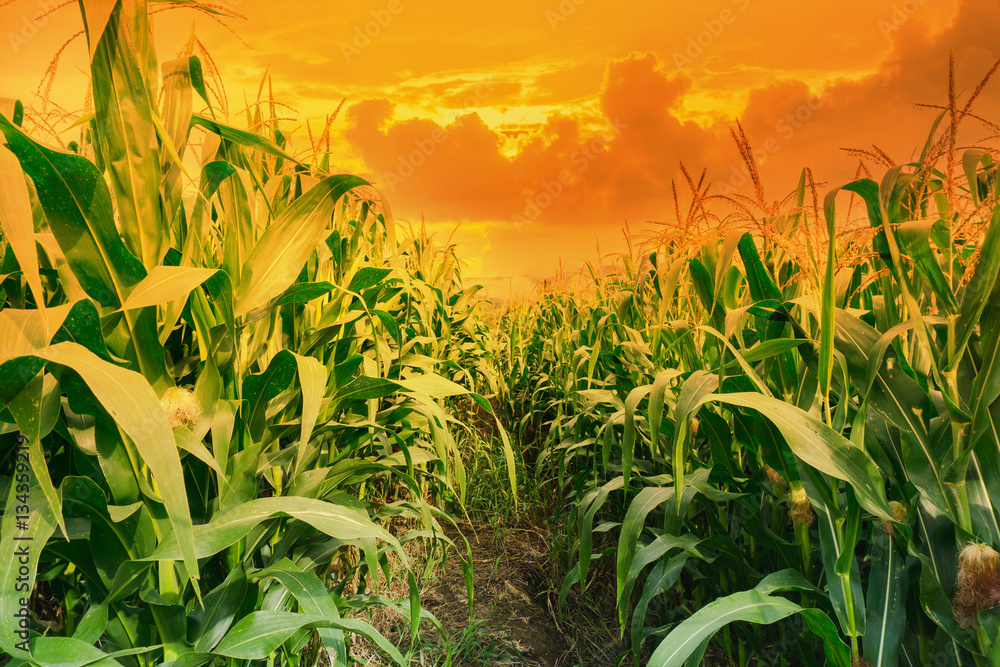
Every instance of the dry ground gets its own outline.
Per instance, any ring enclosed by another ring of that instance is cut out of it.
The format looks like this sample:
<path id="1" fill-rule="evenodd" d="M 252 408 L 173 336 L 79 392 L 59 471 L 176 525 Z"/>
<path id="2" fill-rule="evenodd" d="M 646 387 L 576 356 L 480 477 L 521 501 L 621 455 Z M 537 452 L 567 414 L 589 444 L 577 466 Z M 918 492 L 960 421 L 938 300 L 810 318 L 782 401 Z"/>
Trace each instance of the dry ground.
<path id="1" fill-rule="evenodd" d="M 439 620 L 451 639 L 454 653 L 453 667 L 606 667 L 614 664 L 623 647 L 617 639 L 617 626 L 608 627 L 607 620 L 616 623 L 613 598 L 607 615 L 580 608 L 571 618 L 559 618 L 555 608 L 558 598 L 557 567 L 549 561 L 548 535 L 541 529 L 531 526 L 516 527 L 466 523 L 459 526 L 472 551 L 474 586 L 474 603 L 470 617 L 465 580 L 458 556 L 453 550 L 443 567 L 434 568 L 421 582 L 421 605 Z M 424 625 L 422 631 L 421 650 L 413 665 L 444 666 L 444 642 L 438 632 Z M 409 638 L 398 615 L 380 610 L 373 620 L 374 625 L 402 649 L 409 646 Z M 357 641 L 352 652 L 362 664 L 381 665 L 365 641 Z M 462 537 L 455 531 L 448 536 L 465 551 Z M 394 593 L 394 597 L 406 597 L 405 589 Z M 413 554 L 415 569 L 421 554 Z"/>

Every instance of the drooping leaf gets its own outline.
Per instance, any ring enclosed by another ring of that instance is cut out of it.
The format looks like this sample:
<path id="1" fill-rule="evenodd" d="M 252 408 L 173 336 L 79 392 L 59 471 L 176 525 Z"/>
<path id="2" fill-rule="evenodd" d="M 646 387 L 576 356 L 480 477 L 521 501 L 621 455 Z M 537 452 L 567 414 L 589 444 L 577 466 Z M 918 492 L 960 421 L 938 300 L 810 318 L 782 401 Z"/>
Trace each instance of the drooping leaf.
<path id="1" fill-rule="evenodd" d="M 387 532 L 372 522 L 366 514 L 339 501 L 326 501 L 301 497 L 269 497 L 252 500 L 214 518 L 207 523 L 194 527 L 195 551 L 199 558 L 216 554 L 239 540 L 261 522 L 279 515 L 291 516 L 312 526 L 322 532 L 342 540 L 352 540 L 365 538 L 380 539 L 399 549 L 399 542 Z M 148 560 L 180 560 L 181 551 L 174 535 L 167 535 Z"/>
<path id="2" fill-rule="evenodd" d="M 859 502 L 872 514 L 892 521 L 893 517 L 885 496 L 884 483 L 876 465 L 863 450 L 818 420 L 794 406 L 774 398 L 752 393 L 710 394 L 701 403 L 712 401 L 754 409 L 771 421 L 779 430 L 796 456 L 819 471 L 850 483 L 857 493 Z"/>
<path id="3" fill-rule="evenodd" d="M 9 146 L 34 184 L 51 229 L 81 285 L 88 295 L 103 306 L 120 306 L 130 288 L 146 276 L 143 266 L 122 242 L 114 226 L 111 198 L 101 174 L 91 162 L 80 156 L 54 151 L 34 142 L 4 118 L 0 117 L 0 129 L 6 137 Z"/>
<path id="4" fill-rule="evenodd" d="M 136 309 L 165 304 L 176 299 L 186 297 L 188 293 L 217 273 L 214 269 L 159 265 L 152 268 L 148 275 L 137 285 L 131 290 L 122 307 L 123 310 Z"/>

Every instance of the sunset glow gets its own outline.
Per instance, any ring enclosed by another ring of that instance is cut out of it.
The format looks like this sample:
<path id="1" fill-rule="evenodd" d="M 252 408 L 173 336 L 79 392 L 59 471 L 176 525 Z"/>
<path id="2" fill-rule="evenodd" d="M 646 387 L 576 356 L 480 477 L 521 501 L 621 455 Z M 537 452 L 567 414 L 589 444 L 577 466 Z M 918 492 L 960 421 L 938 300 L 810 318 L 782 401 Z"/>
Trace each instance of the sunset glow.
<path id="1" fill-rule="evenodd" d="M 930 127 L 935 111 L 914 106 L 947 102 L 948 53 L 954 51 L 958 94 L 970 92 L 1000 53 L 1000 4 L 992 0 L 841 0 L 820 3 L 785 0 L 714 0 L 699 3 L 578 0 L 530 0 L 474 4 L 446 0 L 270 3 L 259 0 L 224 1 L 229 17 L 181 8 L 156 13 L 154 29 L 161 60 L 184 46 L 192 27 L 227 83 L 230 118 L 246 123 L 240 110 L 270 88 L 299 151 L 309 148 L 308 133 L 320 134 L 328 116 L 346 100 L 332 126 L 331 165 L 366 176 L 385 193 L 397 218 L 426 225 L 443 239 L 452 233 L 469 265 L 465 273 L 497 294 L 526 289 L 561 266 L 574 271 L 598 252 L 622 249 L 625 223 L 634 232 L 673 215 L 671 180 L 681 180 L 680 163 L 719 187 L 744 188 L 739 157 L 728 132 L 738 118 L 758 153 L 761 173 L 770 197 L 781 198 L 794 187 L 800 169 L 811 166 L 817 180 L 832 185 L 852 178 L 858 161 L 840 148 L 877 146 L 898 162 L 911 157 Z M 83 26 L 72 4 L 41 17 L 49 5 L 22 0 L 0 7 L 0 22 L 5 28 L 0 96 L 21 99 L 34 108 L 57 104 L 70 111 L 84 107 L 86 44 L 81 36 L 64 49 L 48 96 L 35 92 L 54 53 Z M 996 78 L 981 96 L 979 113 L 995 119 L 1000 115 L 1000 87 Z M 962 142 L 997 142 L 985 132 L 961 138 Z"/>
<path id="2" fill-rule="evenodd" d="M 0 516 L 0 651 L 11 665 L 158 667 L 641 667 L 1000 665 L 1000 0 L 298 0 L 0 0 Z"/>

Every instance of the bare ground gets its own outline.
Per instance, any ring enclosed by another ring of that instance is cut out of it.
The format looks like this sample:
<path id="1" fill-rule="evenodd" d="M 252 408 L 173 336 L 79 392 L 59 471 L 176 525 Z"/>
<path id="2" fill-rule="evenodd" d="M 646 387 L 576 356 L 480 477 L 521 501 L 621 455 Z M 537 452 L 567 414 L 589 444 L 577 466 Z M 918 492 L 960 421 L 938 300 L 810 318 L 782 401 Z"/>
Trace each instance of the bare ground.
<path id="1" fill-rule="evenodd" d="M 544 534 L 534 529 L 504 528 L 501 534 L 488 525 L 464 525 L 463 532 L 471 547 L 474 578 L 474 604 L 470 622 L 465 580 L 457 556 L 452 556 L 438 579 L 431 584 L 425 594 L 423 604 L 448 627 L 458 629 L 479 622 L 481 631 L 498 639 L 500 644 L 515 649 L 509 658 L 496 657 L 494 662 L 481 664 L 563 667 L 568 665 L 569 649 L 554 615 L 545 570 L 547 551 Z"/>
<path id="2" fill-rule="evenodd" d="M 454 667 L 605 667 L 614 664 L 622 646 L 618 640 L 613 597 L 607 615 L 581 609 L 572 619 L 559 618 L 556 609 L 558 590 L 556 567 L 549 560 L 548 537 L 544 531 L 532 526 L 513 527 L 467 522 L 449 536 L 464 553 L 466 538 L 472 553 L 474 590 L 472 611 L 470 616 L 466 583 L 459 557 L 453 550 L 443 567 L 439 566 L 421 582 L 421 605 L 440 621 L 452 643 Z M 423 626 L 421 639 L 422 649 L 412 664 L 435 666 L 444 665 L 444 642 L 439 632 Z M 387 612 L 378 612 L 374 621 L 375 626 L 401 648 L 409 646 L 409 635 L 402 631 L 399 617 Z M 362 664 L 379 665 L 362 641 L 353 652 Z"/>

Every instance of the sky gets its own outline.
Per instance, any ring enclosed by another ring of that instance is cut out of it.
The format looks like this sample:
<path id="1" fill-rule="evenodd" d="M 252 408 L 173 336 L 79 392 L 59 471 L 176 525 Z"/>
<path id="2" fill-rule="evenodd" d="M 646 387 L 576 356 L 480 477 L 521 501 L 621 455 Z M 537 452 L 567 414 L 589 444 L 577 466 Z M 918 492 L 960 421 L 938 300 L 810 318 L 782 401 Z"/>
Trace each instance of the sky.
<path id="1" fill-rule="evenodd" d="M 859 160 L 843 148 L 879 148 L 897 164 L 912 159 L 924 142 L 936 112 L 918 104 L 947 104 L 949 52 L 954 54 L 958 100 L 965 99 L 1000 57 L 1000 1 L 991 0 L 513 0 L 474 3 L 449 0 L 308 0 L 280 3 L 261 0 L 213 0 L 227 19 L 176 5 L 153 4 L 155 37 L 160 61 L 176 56 L 193 29 L 222 76 L 232 118 L 256 98 L 265 73 L 296 147 L 308 147 L 306 124 L 317 135 L 330 115 L 341 108 L 330 126 L 332 164 L 367 178 L 377 186 L 397 219 L 426 227 L 440 240 L 457 242 L 467 278 L 483 284 L 496 296 L 527 289 L 561 269 L 570 273 L 603 254 L 625 249 L 625 236 L 654 232 L 675 218 L 672 183 L 686 196 L 682 163 L 696 181 L 704 169 L 712 193 L 749 192 L 745 168 L 730 133 L 738 120 L 755 151 L 767 199 L 780 199 L 793 190 L 803 167 L 810 167 L 822 191 L 852 180 Z M 27 105 L 58 104 L 69 110 L 82 108 L 87 84 L 87 51 L 82 36 L 65 44 L 83 25 L 75 3 L 58 0 L 0 0 L 0 97 L 22 99 Z M 1000 120 L 1000 73 L 982 91 L 974 112 L 987 119 Z M 967 121 L 958 144 L 1000 146 L 987 124 Z M 38 87 L 54 54 L 65 45 L 50 86 Z"/>

